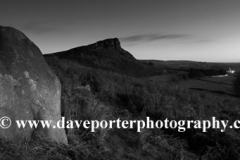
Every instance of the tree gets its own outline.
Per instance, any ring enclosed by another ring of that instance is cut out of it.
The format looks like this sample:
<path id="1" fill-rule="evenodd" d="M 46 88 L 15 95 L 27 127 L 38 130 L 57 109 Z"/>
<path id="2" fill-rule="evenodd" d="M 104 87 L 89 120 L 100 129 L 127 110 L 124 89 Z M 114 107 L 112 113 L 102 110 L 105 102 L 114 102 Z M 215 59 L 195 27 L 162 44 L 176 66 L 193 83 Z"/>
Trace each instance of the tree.
<path id="1" fill-rule="evenodd" d="M 192 69 L 192 67 L 189 71 L 188 76 L 189 78 L 198 79 L 204 77 L 203 72 L 202 74 L 201 70 L 197 69 Z"/>
<path id="2" fill-rule="evenodd" d="M 154 63 L 153 62 L 149 62 L 148 65 L 150 66 L 154 66 Z"/>

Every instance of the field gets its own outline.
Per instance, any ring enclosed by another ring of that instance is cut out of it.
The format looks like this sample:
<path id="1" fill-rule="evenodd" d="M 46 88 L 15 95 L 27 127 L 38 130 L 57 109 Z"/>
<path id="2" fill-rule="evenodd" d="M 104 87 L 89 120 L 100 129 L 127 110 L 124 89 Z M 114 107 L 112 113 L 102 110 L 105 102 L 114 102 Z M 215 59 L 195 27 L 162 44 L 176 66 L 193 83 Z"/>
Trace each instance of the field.
<path id="1" fill-rule="evenodd" d="M 235 94 L 233 88 L 233 80 L 236 78 L 232 75 L 225 77 L 206 77 L 198 79 L 179 80 L 176 75 L 177 74 L 168 74 L 170 75 L 155 76 L 147 78 L 144 79 L 147 81 L 156 84 L 161 84 L 163 85 L 169 83 L 175 83 L 183 87 L 191 89 L 199 90 L 203 90 L 217 93 L 222 94 L 228 94 L 234 96 L 235 96 Z"/>
<path id="2" fill-rule="evenodd" d="M 229 76 L 224 77 L 220 77 L 208 76 L 199 78 L 191 79 L 187 77 L 189 69 L 191 68 L 204 69 L 221 69 L 228 70 L 229 67 L 236 70 L 236 72 L 240 71 L 240 64 L 238 63 L 208 63 L 204 62 L 184 61 L 168 61 L 146 60 L 142 60 L 143 63 L 147 63 L 152 62 L 155 68 L 164 68 L 165 73 L 162 75 L 154 76 L 145 78 L 144 80 L 150 83 L 157 84 L 161 84 L 163 85 L 167 83 L 174 83 L 186 88 L 190 89 L 208 91 L 212 93 L 223 94 L 223 95 L 228 94 L 226 95 L 236 96 L 233 89 L 233 82 L 236 77 L 234 76 L 238 73 L 232 74 L 227 75 Z M 180 77 L 179 75 L 185 75 L 185 78 Z"/>
<path id="3" fill-rule="evenodd" d="M 189 80 L 187 81 L 183 81 L 179 82 L 179 86 L 180 85 L 187 88 L 194 89 L 204 90 L 218 93 L 226 94 L 235 95 L 233 91 L 233 86 L 228 84 L 227 85 L 225 84 L 216 83 L 215 81 L 196 80 Z"/>
<path id="4" fill-rule="evenodd" d="M 228 85 L 232 85 L 233 80 L 235 79 L 234 75 L 228 75 L 230 76 L 222 77 L 209 77 L 201 78 L 201 80 L 203 80 L 215 83 L 224 84 Z"/>

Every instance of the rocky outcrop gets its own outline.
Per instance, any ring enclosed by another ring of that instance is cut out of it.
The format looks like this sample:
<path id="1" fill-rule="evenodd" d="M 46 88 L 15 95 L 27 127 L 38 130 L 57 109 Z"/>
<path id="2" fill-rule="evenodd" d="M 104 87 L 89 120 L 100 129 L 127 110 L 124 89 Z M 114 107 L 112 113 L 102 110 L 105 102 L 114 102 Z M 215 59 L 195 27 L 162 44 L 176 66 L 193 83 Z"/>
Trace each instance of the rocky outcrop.
<path id="1" fill-rule="evenodd" d="M 136 59 L 133 55 L 121 47 L 119 39 L 115 38 L 111 38 L 109 39 L 105 39 L 89 45 L 78 47 L 68 50 L 60 52 L 49 54 L 44 55 L 47 61 L 53 61 L 50 59 L 56 59 L 69 61 L 69 60 L 78 64 L 89 67 L 106 70 L 128 75 L 131 76 L 143 77 L 155 75 L 158 75 L 162 73 L 162 71 L 156 68 L 145 65 L 140 61 Z"/>
<path id="2" fill-rule="evenodd" d="M 60 103 L 61 89 L 61 85 L 59 80 L 46 63 L 41 52 L 38 47 L 21 32 L 13 28 L 0 26 L 0 118 L 4 116 L 9 117 L 12 123 L 10 127 L 5 129 L 0 127 L 0 137 L 10 140 L 20 140 L 26 138 L 30 138 L 33 134 L 59 142 L 67 144 L 67 138 L 64 129 L 56 129 L 56 122 L 61 119 L 61 107 Z M 39 128 L 33 129 L 28 126 L 25 128 L 18 128 L 15 120 L 52 120 L 51 127 L 49 128 L 44 128 L 39 125 Z M 3 122 L 7 124 L 7 121 Z"/>
<path id="3" fill-rule="evenodd" d="M 111 39 L 107 39 L 100 41 L 99 41 L 94 44 L 93 44 L 96 48 L 107 49 L 111 49 L 120 50 L 122 49 L 120 43 L 120 42 L 117 38 L 113 38 Z"/>

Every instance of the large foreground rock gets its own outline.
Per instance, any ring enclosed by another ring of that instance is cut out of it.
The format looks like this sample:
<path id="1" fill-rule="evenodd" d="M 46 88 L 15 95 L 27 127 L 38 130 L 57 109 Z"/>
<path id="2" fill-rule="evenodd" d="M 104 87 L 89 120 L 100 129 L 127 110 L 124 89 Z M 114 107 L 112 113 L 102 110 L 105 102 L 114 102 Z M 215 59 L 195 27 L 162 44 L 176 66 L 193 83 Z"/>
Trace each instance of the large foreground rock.
<path id="1" fill-rule="evenodd" d="M 0 26 L 0 118 L 7 115 L 12 121 L 12 125 L 7 129 L 0 128 L 0 138 L 5 138 L 9 140 L 20 140 L 25 138 L 29 138 L 34 134 L 59 142 L 67 144 L 66 134 L 64 129 L 53 129 L 53 127 L 61 117 L 60 112 L 61 108 L 60 103 L 61 88 L 60 81 L 48 66 L 43 57 L 41 52 L 37 46 L 32 42 L 21 32 L 13 28 Z M 40 127 L 34 130 L 29 127 L 22 129 L 17 128 L 15 120 L 52 120 L 52 127 L 48 129 Z M 4 125 L 8 123 L 6 120 L 0 123 L 0 124 Z"/>

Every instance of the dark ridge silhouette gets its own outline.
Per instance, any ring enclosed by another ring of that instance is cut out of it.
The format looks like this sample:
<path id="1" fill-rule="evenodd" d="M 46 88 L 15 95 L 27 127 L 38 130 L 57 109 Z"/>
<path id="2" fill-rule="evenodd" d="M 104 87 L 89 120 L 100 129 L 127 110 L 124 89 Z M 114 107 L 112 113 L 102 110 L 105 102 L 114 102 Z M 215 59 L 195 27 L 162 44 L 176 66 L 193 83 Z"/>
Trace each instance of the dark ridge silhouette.
<path id="1" fill-rule="evenodd" d="M 119 39 L 115 38 L 111 38 L 113 39 L 107 39 L 85 46 L 78 47 L 65 51 L 49 54 L 45 54 L 44 56 L 45 58 L 56 57 L 60 59 L 75 61 L 82 65 L 95 68 L 107 70 L 115 72 L 122 73 L 127 75 L 139 77 L 146 76 L 161 74 L 161 70 L 145 65 L 134 57 L 134 56 L 127 51 L 122 48 Z"/>

